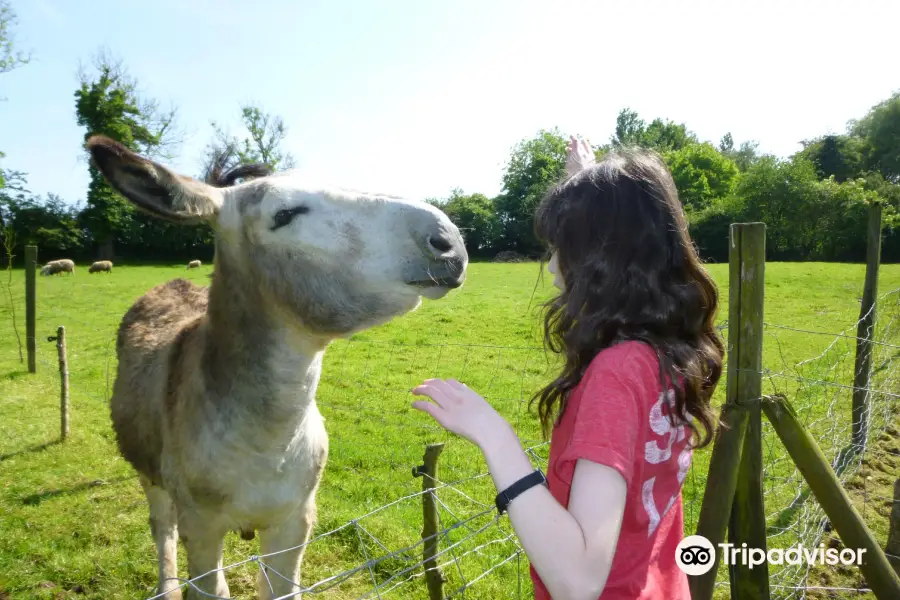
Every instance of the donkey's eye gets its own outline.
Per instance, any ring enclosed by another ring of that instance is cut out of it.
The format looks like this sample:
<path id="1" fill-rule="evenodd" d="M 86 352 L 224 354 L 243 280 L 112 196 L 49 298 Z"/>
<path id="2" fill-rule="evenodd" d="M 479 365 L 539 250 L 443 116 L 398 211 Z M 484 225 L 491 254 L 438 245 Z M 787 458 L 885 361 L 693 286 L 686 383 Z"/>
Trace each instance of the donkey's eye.
<path id="1" fill-rule="evenodd" d="M 290 224 L 296 215 L 308 213 L 309 212 L 309 208 L 305 206 L 299 206 L 280 210 L 274 214 L 273 224 L 269 229 L 273 231 Z"/>

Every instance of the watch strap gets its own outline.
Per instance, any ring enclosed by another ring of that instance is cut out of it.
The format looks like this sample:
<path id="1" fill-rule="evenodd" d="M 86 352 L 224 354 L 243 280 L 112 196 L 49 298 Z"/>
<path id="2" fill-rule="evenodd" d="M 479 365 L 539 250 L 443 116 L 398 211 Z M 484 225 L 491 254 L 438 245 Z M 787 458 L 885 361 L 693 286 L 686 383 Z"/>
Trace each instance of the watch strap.
<path id="1" fill-rule="evenodd" d="M 543 473 L 540 469 L 536 469 L 535 471 L 517 481 L 498 494 L 495 499 L 495 504 L 500 515 L 504 514 L 512 500 L 531 488 L 546 483 L 546 479 Z"/>

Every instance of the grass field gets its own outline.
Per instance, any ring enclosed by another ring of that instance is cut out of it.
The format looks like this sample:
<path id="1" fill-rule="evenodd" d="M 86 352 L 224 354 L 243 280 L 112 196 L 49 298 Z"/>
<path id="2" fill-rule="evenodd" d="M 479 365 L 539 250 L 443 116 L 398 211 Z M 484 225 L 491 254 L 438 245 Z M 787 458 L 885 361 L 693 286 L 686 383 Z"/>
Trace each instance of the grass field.
<path id="1" fill-rule="evenodd" d="M 536 263 L 506 265 L 474 263 L 466 287 L 386 325 L 334 343 L 327 352 L 318 398 L 330 437 L 329 461 L 319 496 L 319 522 L 304 561 L 302 582 L 309 586 L 414 544 L 421 537 L 422 513 L 420 497 L 421 479 L 410 476 L 429 442 L 445 441 L 438 479 L 461 482 L 440 490 L 442 524 L 461 522 L 442 543 L 446 594 L 464 588 L 467 599 L 531 597 L 525 556 L 517 556 L 507 519 L 494 522 L 490 510 L 494 491 L 481 458 L 469 444 L 439 431 L 426 416 L 410 409 L 410 388 L 427 377 L 457 377 L 487 397 L 516 427 L 526 445 L 540 444 L 537 421 L 527 410 L 527 399 L 549 376 L 555 363 L 542 352 L 534 308 L 550 295 L 549 278 L 538 284 Z M 107 274 L 88 275 L 84 267 L 73 277 L 38 277 L 37 323 L 38 373 L 31 375 L 19 360 L 4 272 L 0 287 L 0 527 L 0 598 L 138 598 L 150 596 L 156 583 L 156 558 L 147 523 L 147 506 L 133 470 L 117 453 L 105 401 L 115 375 L 115 332 L 122 315 L 137 297 L 154 285 L 180 276 L 205 284 L 212 267 L 186 272 L 183 266 L 122 266 Z M 801 330 L 841 332 L 857 322 L 864 269 L 863 265 L 769 263 L 766 268 L 765 321 Z M 421 559 L 420 545 L 318 587 L 325 598 L 426 598 L 420 568 L 402 573 Z M 829 336 L 767 326 L 763 366 L 780 374 L 800 361 L 825 353 L 814 373 L 845 377 L 845 362 Z M 849 393 L 770 376 L 765 384 L 802 399 L 800 411 L 822 439 L 842 432 L 834 423 L 849 418 Z M 59 383 L 55 344 L 45 341 L 60 325 L 66 326 L 71 390 L 71 438 L 63 444 L 54 443 L 59 433 Z M 698 451 L 684 489 L 686 530 L 693 531 L 703 491 L 710 450 Z M 248 563 L 225 572 L 234 597 L 254 598 L 256 566 Z M 258 551 L 258 541 L 245 541 L 232 534 L 226 540 L 225 565 L 246 559 Z M 24 273 L 13 271 L 11 292 L 20 335 L 24 344 Z M 775 485 L 766 497 L 768 515 L 798 491 L 794 485 Z M 727 319 L 727 265 L 710 265 L 721 295 L 720 320 Z M 900 288 L 900 265 L 882 266 L 880 292 Z M 774 482 L 789 479 L 792 468 L 784 460 L 766 474 Z M 887 526 L 873 508 L 873 529 L 883 545 Z M 851 580 L 853 572 L 843 579 L 832 573 L 829 586 Z M 718 404 L 724 396 L 724 377 L 715 397 Z M 541 446 L 534 453 L 542 461 L 548 448 Z M 184 553 L 179 567 L 186 577 Z"/>

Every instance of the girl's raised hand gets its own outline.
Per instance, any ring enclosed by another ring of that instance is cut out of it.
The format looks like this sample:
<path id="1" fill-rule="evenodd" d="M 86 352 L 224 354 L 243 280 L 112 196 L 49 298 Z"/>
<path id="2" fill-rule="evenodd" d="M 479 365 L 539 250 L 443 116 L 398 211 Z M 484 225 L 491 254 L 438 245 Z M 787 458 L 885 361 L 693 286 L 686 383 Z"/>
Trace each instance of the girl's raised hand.
<path id="1" fill-rule="evenodd" d="M 469 440 L 483 449 L 486 443 L 502 434 L 512 431 L 511 426 L 486 400 L 465 385 L 454 379 L 429 379 L 412 390 L 413 395 L 429 397 L 433 402 L 419 401 L 413 402 L 413 407 L 429 414 L 444 428 Z"/>
<path id="2" fill-rule="evenodd" d="M 595 156 L 588 142 L 584 139 L 574 136 L 570 136 L 570 140 L 566 148 L 567 152 L 566 159 L 565 168 L 567 176 L 572 176 L 596 162 Z"/>

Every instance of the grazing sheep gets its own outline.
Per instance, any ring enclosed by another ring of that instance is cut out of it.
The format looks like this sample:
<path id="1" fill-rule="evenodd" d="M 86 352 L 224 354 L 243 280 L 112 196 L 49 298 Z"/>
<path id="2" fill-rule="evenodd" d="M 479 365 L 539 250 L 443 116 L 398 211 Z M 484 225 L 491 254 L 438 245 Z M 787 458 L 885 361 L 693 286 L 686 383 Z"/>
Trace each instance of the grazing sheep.
<path id="1" fill-rule="evenodd" d="M 200 260 L 193 260 L 188 263 L 187 268 L 188 269 L 199 268 L 202 264 Z"/>
<path id="2" fill-rule="evenodd" d="M 60 259 L 58 260 L 50 261 L 41 269 L 40 274 L 43 275 L 52 275 L 59 274 L 63 272 L 75 274 L 75 265 L 73 261 L 69 259 Z"/>
<path id="3" fill-rule="evenodd" d="M 101 271 L 111 273 L 113 265 L 111 261 L 105 260 L 94 262 L 89 268 L 89 274 Z"/>
<path id="4" fill-rule="evenodd" d="M 177 542 L 180 535 L 186 549 L 189 573 L 202 597 L 230 597 L 222 568 L 223 537 L 232 529 L 250 538 L 259 530 L 261 563 L 257 587 L 262 598 L 292 597 L 299 592 L 301 558 L 315 521 L 315 497 L 328 454 L 328 438 L 315 398 L 326 347 L 334 340 L 387 322 L 419 306 L 422 296 L 436 300 L 462 285 L 469 260 L 460 233 L 443 212 L 425 203 L 317 185 L 294 173 L 281 173 L 222 188 L 179 175 L 108 138 L 94 135 L 86 144 L 94 165 L 118 193 L 153 216 L 187 224 L 202 220 L 215 224 L 216 274 L 207 289 L 180 278 L 151 289 L 127 311 L 119 328 L 117 342 L 118 369 L 111 399 L 111 415 L 120 451 L 137 471 L 148 500 L 151 529 L 158 553 L 159 593 L 170 599 L 181 597 L 177 568 Z"/>
<path id="5" fill-rule="evenodd" d="M 65 272 L 75 274 L 75 264 L 72 260 L 68 259 L 58 259 L 60 260 L 52 261 L 63 267 L 61 272 Z"/>

